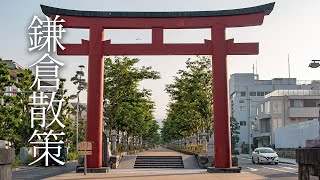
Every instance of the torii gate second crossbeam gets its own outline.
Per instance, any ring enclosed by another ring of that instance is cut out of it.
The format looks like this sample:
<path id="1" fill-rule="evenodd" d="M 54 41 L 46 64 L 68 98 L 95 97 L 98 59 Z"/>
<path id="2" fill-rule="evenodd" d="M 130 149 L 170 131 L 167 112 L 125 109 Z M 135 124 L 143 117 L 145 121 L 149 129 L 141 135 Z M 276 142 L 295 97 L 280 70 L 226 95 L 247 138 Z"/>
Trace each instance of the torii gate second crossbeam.
<path id="1" fill-rule="evenodd" d="M 116 12 L 94 11 L 84 11 L 61 9 L 41 5 L 43 13 L 51 17 L 58 15 L 65 20 L 64 28 L 72 28 L 89 29 L 90 33 L 90 37 L 89 41 L 83 40 L 81 44 L 63 44 L 67 48 L 63 51 L 58 51 L 58 55 L 85 55 L 89 56 L 88 78 L 87 125 L 86 137 L 88 141 L 93 141 L 93 153 L 88 159 L 88 168 L 102 168 L 102 127 L 104 62 L 103 56 L 107 55 L 111 56 L 124 55 L 212 55 L 213 87 L 212 91 L 214 99 L 214 118 L 215 168 L 211 171 L 221 171 L 225 172 L 232 171 L 231 147 L 230 132 L 230 124 L 228 108 L 229 96 L 227 78 L 227 55 L 255 55 L 259 53 L 259 48 L 258 43 L 234 43 L 234 39 L 226 40 L 226 28 L 253 26 L 262 25 L 265 16 L 270 14 L 273 9 L 275 3 L 270 3 L 265 5 L 241 9 L 214 11 L 165 12 Z M 211 40 L 206 40 L 201 44 L 164 44 L 163 39 L 163 33 L 164 29 L 198 29 L 201 28 L 211 28 Z M 110 40 L 104 40 L 104 29 L 152 29 L 152 44 L 112 44 Z M 241 170 L 236 169 L 237 173 Z"/>

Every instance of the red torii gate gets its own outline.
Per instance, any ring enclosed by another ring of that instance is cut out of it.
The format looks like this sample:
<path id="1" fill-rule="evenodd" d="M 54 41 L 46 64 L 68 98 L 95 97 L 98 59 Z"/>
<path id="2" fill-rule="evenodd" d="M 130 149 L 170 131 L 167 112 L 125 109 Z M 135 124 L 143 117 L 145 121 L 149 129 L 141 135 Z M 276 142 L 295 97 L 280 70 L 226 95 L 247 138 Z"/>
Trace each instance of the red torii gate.
<path id="1" fill-rule="evenodd" d="M 227 171 L 232 168 L 229 112 L 228 111 L 228 105 L 229 99 L 227 79 L 227 55 L 255 55 L 259 53 L 259 43 L 234 43 L 234 39 L 226 40 L 226 28 L 252 26 L 262 25 L 265 16 L 271 13 L 275 3 L 271 3 L 260 6 L 240 9 L 213 11 L 168 12 L 120 12 L 86 11 L 70 10 L 51 7 L 41 5 L 43 13 L 51 17 L 58 15 L 65 20 L 64 27 L 69 28 L 90 29 L 90 37 L 89 41 L 83 39 L 81 44 L 63 44 L 67 48 L 63 51 L 58 51 L 58 55 L 89 55 L 88 77 L 87 126 L 86 137 L 88 141 L 93 141 L 93 155 L 88 157 L 88 168 L 102 168 L 102 127 L 104 64 L 103 55 L 115 56 L 120 55 L 212 55 L 213 86 L 214 108 L 214 126 L 215 158 L 215 168 L 219 170 Z M 163 44 L 163 29 L 197 29 L 199 28 L 211 28 L 211 40 L 204 40 L 204 44 Z M 111 40 L 104 40 L 104 29 L 152 29 L 152 44 L 111 44 Z"/>

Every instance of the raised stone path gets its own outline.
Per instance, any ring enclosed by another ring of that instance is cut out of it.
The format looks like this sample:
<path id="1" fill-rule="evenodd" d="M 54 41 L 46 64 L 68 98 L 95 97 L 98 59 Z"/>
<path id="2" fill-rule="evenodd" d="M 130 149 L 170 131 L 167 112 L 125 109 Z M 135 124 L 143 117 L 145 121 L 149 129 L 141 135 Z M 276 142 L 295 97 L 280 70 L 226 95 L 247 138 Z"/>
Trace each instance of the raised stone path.
<path id="1" fill-rule="evenodd" d="M 181 156 L 183 161 L 184 167 L 184 169 L 200 169 L 194 156 L 192 155 L 188 155 L 177 152 L 172 150 L 166 149 L 162 147 L 161 147 L 154 149 L 138 153 L 134 155 L 126 156 L 123 157 L 118 168 L 119 169 L 133 169 L 137 156 Z"/>
<path id="2" fill-rule="evenodd" d="M 113 180 L 139 180 L 143 179 L 150 180 L 194 180 L 198 179 L 205 180 L 210 180 L 214 179 L 221 180 L 244 180 L 255 180 L 266 179 L 266 178 L 246 172 L 239 173 L 235 174 L 219 174 L 209 173 L 204 169 L 200 169 L 194 157 L 194 156 L 182 154 L 177 152 L 160 147 L 156 149 L 150 150 L 144 152 L 138 153 L 134 156 L 125 156 L 122 160 L 119 167 L 120 169 L 116 169 L 104 174 L 90 174 L 84 175 L 81 173 L 72 173 L 60 175 L 49 179 L 56 180 L 69 180 L 73 179 L 90 180 L 100 180 L 104 179 Z M 185 169 L 172 169 L 168 168 L 162 169 L 133 169 L 134 164 L 136 156 L 181 156 L 183 160 L 184 165 Z"/>

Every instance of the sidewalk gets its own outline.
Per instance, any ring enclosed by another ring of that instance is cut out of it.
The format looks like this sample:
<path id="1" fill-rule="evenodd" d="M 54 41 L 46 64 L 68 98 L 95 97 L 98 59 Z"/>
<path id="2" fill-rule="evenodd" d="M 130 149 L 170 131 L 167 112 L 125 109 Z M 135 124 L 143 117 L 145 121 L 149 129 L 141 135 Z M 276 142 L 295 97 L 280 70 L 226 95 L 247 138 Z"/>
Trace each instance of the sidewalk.
<path id="1" fill-rule="evenodd" d="M 231 174 L 223 174 L 207 173 L 206 170 L 200 169 L 196 169 L 188 170 L 184 169 L 180 170 L 176 169 L 147 169 L 143 170 L 131 169 L 123 170 L 115 169 L 117 170 L 112 170 L 108 173 L 102 174 L 89 174 L 85 175 L 81 173 L 75 173 L 65 174 L 58 176 L 52 177 L 47 180 L 71 180 L 75 179 L 88 180 L 100 180 L 104 179 L 113 180 L 123 180 L 121 179 L 130 180 L 139 180 L 143 179 L 150 180 L 196 180 L 194 179 L 209 180 L 215 179 L 222 180 L 261 180 L 266 178 L 246 172 Z"/>
<path id="2" fill-rule="evenodd" d="M 114 169 L 107 173 L 103 173 L 97 174 L 94 173 L 85 175 L 82 173 L 76 173 L 74 172 L 53 177 L 47 179 L 56 180 L 69 180 L 73 179 L 90 180 L 100 180 L 104 179 L 113 180 L 139 180 L 143 179 L 150 180 L 194 180 L 198 179 L 205 180 L 210 180 L 214 179 L 223 180 L 244 180 L 242 179 L 250 180 L 254 180 L 267 179 L 264 177 L 252 174 L 248 172 L 237 173 L 233 174 L 228 174 L 208 173 L 206 169 L 200 169 L 196 163 L 194 156 L 187 155 L 167 149 L 161 147 L 159 148 L 150 150 L 135 154 L 135 156 L 178 156 L 182 156 L 184 162 L 185 168 L 183 169 L 164 168 L 160 169 L 133 169 L 132 164 L 134 164 L 134 156 L 130 156 L 123 165 L 121 169 Z"/>
<path id="3" fill-rule="evenodd" d="M 296 160 L 297 159 L 285 158 L 279 157 L 279 162 L 281 163 L 290 164 L 297 165 Z M 241 154 L 239 155 L 235 155 L 242 158 L 252 159 L 251 158 L 251 154 L 249 158 L 249 154 Z"/>

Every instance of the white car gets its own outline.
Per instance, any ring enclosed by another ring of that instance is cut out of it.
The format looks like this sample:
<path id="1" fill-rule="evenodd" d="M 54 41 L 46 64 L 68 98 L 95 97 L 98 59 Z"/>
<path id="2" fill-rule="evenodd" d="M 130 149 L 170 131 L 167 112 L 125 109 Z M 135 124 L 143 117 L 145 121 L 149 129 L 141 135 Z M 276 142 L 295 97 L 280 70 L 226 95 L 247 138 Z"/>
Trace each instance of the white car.
<path id="1" fill-rule="evenodd" d="M 279 158 L 277 154 L 272 148 L 262 147 L 260 148 L 256 148 L 252 153 L 252 163 L 260 163 L 258 164 L 265 163 L 273 163 L 278 164 L 279 162 Z"/>

